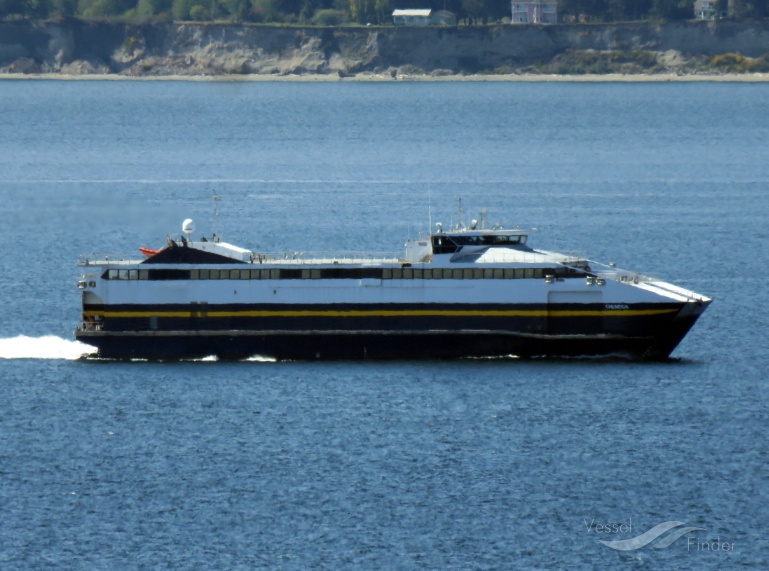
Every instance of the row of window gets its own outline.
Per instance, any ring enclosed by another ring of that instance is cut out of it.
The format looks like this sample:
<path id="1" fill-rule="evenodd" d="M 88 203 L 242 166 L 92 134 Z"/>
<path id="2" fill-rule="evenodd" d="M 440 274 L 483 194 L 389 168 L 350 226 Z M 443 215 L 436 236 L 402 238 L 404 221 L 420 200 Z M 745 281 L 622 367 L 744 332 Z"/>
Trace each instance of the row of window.
<path id="1" fill-rule="evenodd" d="M 526 235 L 515 235 L 511 236 L 501 235 L 456 235 L 448 236 L 439 234 L 432 237 L 433 254 L 442 254 L 453 253 L 463 246 L 513 246 L 526 244 Z"/>
<path id="2" fill-rule="evenodd" d="M 401 268 L 341 268 L 307 269 L 197 269 L 190 270 L 162 269 L 143 270 L 133 269 L 110 269 L 103 275 L 103 279 L 116 280 L 223 280 L 308 279 L 540 279 L 548 275 L 563 277 L 568 274 L 567 268 L 442 268 L 422 269 L 403 267 Z"/>

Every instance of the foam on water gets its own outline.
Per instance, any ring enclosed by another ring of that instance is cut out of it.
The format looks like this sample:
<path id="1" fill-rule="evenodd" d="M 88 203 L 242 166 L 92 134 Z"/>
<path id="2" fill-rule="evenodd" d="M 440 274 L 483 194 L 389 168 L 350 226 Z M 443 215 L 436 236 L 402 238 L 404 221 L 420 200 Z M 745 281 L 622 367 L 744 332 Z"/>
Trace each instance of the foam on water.
<path id="1" fill-rule="evenodd" d="M 78 341 L 70 340 L 52 335 L 37 337 L 31 337 L 24 335 L 19 335 L 15 337 L 0 339 L 0 359 L 53 359 L 76 360 L 87 354 L 93 353 L 97 350 L 91 346 Z"/>
<path id="2" fill-rule="evenodd" d="M 195 362 L 218 362 L 219 358 L 215 355 L 210 355 L 200 358 L 191 359 L 187 359 L 184 361 Z"/>
<path id="3" fill-rule="evenodd" d="M 248 362 L 277 362 L 277 360 L 273 357 L 258 355 L 253 355 L 245 359 L 242 360 Z"/>

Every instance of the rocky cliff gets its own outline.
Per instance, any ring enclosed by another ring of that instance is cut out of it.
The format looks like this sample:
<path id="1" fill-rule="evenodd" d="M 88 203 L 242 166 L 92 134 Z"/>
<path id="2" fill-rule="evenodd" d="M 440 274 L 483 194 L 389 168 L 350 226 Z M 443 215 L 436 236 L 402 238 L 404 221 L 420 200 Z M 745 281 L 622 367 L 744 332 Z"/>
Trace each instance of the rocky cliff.
<path id="1" fill-rule="evenodd" d="M 608 60 L 625 64 L 627 72 L 681 71 L 692 58 L 709 58 L 717 54 L 736 53 L 754 59 L 769 53 L 769 22 L 688 22 L 684 23 L 587 25 L 399 28 L 389 27 L 318 28 L 212 24 L 161 24 L 131 25 L 73 20 L 60 23 L 7 22 L 0 24 L 0 73 L 116 74 L 132 76 L 259 74 L 329 74 L 343 76 L 365 73 L 396 75 L 403 72 L 433 74 L 517 73 L 535 70 L 558 70 L 556 63 L 580 58 L 574 54 L 615 54 Z M 636 54 L 630 59 L 616 54 Z"/>

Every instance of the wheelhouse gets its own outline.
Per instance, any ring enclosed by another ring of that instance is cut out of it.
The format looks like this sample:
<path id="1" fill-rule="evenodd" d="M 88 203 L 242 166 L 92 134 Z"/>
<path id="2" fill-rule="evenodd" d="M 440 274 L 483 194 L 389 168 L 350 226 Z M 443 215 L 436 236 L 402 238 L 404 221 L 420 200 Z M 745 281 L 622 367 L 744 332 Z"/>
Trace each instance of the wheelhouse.
<path id="1" fill-rule="evenodd" d="M 458 251 L 465 246 L 478 247 L 504 247 L 508 248 L 512 247 L 517 248 L 524 247 L 527 239 L 527 234 L 520 232 L 478 232 L 444 233 L 440 232 L 431 236 L 431 241 L 434 254 L 450 254 Z"/>

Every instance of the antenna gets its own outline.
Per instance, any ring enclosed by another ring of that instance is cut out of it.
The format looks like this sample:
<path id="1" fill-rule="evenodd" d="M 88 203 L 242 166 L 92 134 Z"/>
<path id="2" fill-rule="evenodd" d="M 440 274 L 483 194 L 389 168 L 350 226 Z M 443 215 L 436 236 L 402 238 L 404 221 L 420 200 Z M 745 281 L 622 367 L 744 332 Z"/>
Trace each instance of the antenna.
<path id="1" fill-rule="evenodd" d="M 432 233 L 432 228 L 431 207 L 431 191 L 432 190 L 428 189 L 428 235 Z"/>
<path id="2" fill-rule="evenodd" d="M 480 217 L 481 219 L 480 226 L 481 230 L 486 229 L 487 221 L 487 215 L 488 211 L 487 208 L 483 208 L 480 212 Z"/>
<path id="3" fill-rule="evenodd" d="M 217 241 L 218 235 L 218 205 L 219 197 L 216 192 L 212 190 L 212 198 L 214 205 L 214 214 L 213 233 L 214 241 Z"/>
<path id="4" fill-rule="evenodd" d="M 458 207 L 458 215 L 457 230 L 462 230 L 463 228 L 462 216 L 464 211 L 463 208 L 462 198 L 460 196 L 458 199 L 457 197 Z"/>

